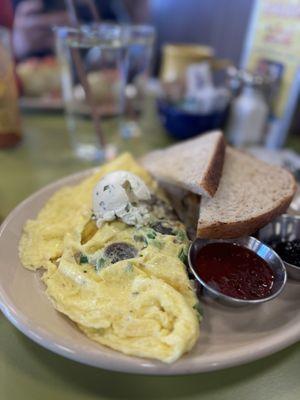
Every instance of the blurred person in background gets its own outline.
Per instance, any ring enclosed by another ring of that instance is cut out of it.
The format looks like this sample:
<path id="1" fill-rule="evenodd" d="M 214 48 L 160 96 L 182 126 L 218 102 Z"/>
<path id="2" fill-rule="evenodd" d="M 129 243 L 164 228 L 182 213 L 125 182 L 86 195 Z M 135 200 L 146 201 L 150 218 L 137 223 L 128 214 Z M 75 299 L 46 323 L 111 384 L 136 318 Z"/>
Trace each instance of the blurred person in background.
<path id="1" fill-rule="evenodd" d="M 69 19 L 65 7 L 64 1 L 60 0 L 13 0 L 14 17 L 13 32 L 13 45 L 15 56 L 18 61 L 31 57 L 42 57 L 53 53 L 54 47 L 54 36 L 52 30 L 53 26 L 65 25 L 69 25 Z M 147 20 L 148 12 L 148 0 L 96 0 L 95 3 L 97 7 L 101 20 L 110 21 L 115 21 L 123 23 L 142 23 Z M 92 21 L 91 13 L 83 0 L 74 1 L 78 17 L 81 22 L 87 23 Z"/>

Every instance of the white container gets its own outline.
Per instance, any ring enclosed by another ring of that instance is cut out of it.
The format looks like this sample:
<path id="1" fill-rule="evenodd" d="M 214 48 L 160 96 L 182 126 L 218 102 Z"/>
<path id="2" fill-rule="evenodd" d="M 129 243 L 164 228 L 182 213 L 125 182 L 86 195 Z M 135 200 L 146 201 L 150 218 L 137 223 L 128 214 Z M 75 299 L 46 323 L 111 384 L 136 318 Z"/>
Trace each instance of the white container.
<path id="1" fill-rule="evenodd" d="M 241 93 L 233 102 L 231 109 L 227 132 L 229 140 L 234 146 L 239 147 L 250 145 L 260 145 L 264 142 L 266 128 L 266 124 L 268 116 L 268 107 L 264 98 L 264 97 L 259 88 L 253 85 L 246 85 L 243 89 Z"/>

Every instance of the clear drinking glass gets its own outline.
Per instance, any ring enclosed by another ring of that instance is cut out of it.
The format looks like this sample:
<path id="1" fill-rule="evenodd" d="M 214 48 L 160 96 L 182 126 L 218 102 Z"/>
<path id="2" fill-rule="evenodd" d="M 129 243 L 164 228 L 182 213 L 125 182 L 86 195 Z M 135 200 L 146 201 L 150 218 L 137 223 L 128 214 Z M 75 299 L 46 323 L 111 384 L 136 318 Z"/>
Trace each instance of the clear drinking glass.
<path id="1" fill-rule="evenodd" d="M 153 49 L 155 38 L 155 28 L 149 25 L 122 25 L 123 37 L 127 45 L 128 55 L 128 72 L 125 93 L 125 111 L 121 126 L 121 133 L 123 137 L 134 137 L 140 135 L 139 119 L 144 110 L 146 89 L 151 70 L 153 54 Z"/>
<path id="2" fill-rule="evenodd" d="M 77 29 L 66 27 L 55 28 L 57 56 L 61 67 L 62 90 L 67 124 L 73 148 L 78 157 L 89 160 L 100 160 L 106 158 L 108 133 L 103 129 L 102 118 L 108 116 L 119 117 L 124 111 L 124 98 L 127 70 L 127 51 L 122 38 L 122 29 L 116 25 L 106 25 L 96 26 L 82 26 Z"/>

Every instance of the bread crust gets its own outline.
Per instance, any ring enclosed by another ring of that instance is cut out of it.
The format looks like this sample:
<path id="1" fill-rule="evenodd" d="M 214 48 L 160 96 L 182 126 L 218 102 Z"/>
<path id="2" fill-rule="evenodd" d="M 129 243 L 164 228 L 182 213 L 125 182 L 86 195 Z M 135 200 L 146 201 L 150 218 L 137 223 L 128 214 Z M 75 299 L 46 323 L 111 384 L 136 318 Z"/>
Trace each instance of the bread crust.
<path id="1" fill-rule="evenodd" d="M 290 204 L 293 198 L 296 191 L 296 183 L 294 183 L 293 193 L 289 196 L 283 199 L 279 205 L 273 209 L 265 213 L 259 215 L 248 220 L 227 223 L 217 222 L 206 226 L 198 222 L 197 233 L 197 237 L 211 239 L 224 239 L 235 238 L 250 235 L 254 233 L 259 229 L 266 225 L 272 220 L 286 211 Z"/>
<path id="2" fill-rule="evenodd" d="M 214 156 L 213 156 L 204 176 L 203 181 L 198 182 L 200 187 L 201 185 L 207 193 L 209 197 L 213 197 L 217 190 L 221 176 L 223 168 L 225 155 L 226 143 L 223 135 L 220 135 L 215 151 Z"/>

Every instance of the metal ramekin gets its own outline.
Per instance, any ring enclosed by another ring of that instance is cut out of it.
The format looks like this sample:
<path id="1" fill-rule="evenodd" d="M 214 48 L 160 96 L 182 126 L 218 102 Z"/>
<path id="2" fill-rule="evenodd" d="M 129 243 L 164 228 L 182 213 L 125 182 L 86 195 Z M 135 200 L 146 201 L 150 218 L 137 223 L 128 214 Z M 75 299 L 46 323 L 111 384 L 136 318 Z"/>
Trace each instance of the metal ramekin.
<path id="1" fill-rule="evenodd" d="M 296 239 L 300 239 L 300 216 L 295 216 L 284 214 L 274 220 L 263 228 L 258 232 L 258 236 L 259 240 L 260 240 L 268 245 L 273 242 L 282 241 L 288 241 Z M 283 260 L 287 271 L 288 277 L 296 280 L 300 280 L 300 268 Z"/>
<path id="2" fill-rule="evenodd" d="M 190 247 L 188 255 L 188 261 L 190 269 L 197 280 L 202 286 L 204 290 L 204 293 L 226 305 L 237 306 L 253 305 L 260 304 L 272 300 L 280 294 L 285 285 L 287 277 L 286 269 L 283 262 L 274 250 L 255 238 L 249 237 L 237 238 L 239 239 L 214 240 L 198 239 L 194 240 Z M 275 277 L 271 295 L 262 299 L 248 300 L 240 299 L 225 295 L 202 280 L 194 268 L 196 257 L 201 248 L 210 243 L 221 243 L 219 242 L 234 243 L 243 246 L 253 251 L 267 262 L 273 272 Z"/>

